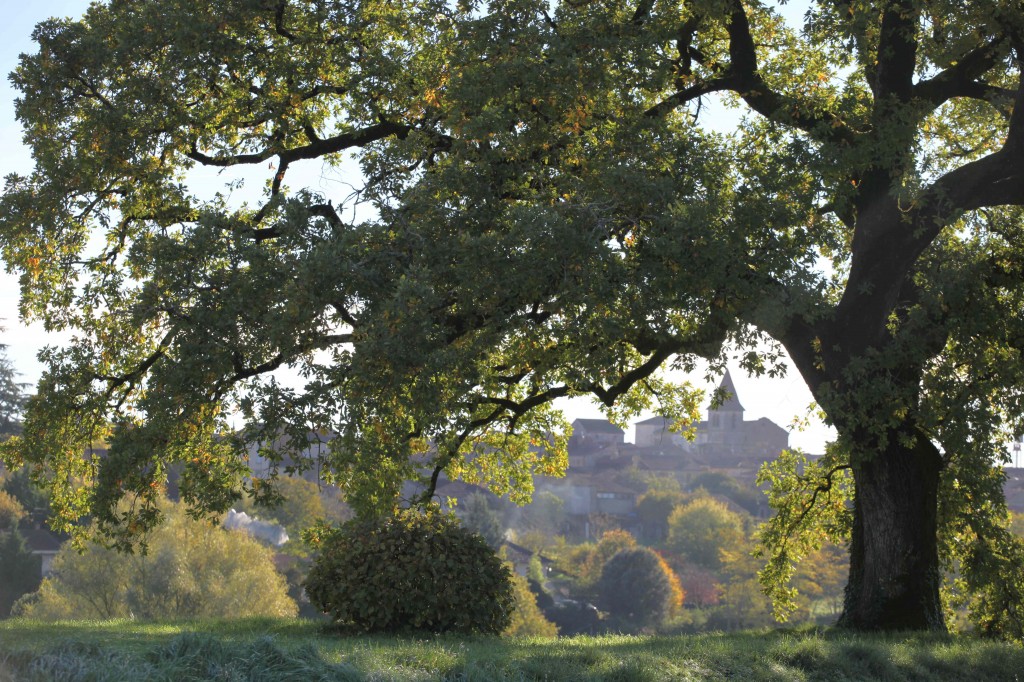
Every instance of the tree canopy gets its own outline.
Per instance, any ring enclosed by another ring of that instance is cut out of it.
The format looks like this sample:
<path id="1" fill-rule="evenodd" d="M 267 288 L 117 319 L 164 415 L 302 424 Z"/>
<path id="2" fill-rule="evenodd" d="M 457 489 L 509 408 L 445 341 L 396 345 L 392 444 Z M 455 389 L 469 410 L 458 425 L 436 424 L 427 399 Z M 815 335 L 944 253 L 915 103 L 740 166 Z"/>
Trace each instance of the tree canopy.
<path id="1" fill-rule="evenodd" d="M 772 549 L 770 578 L 784 581 L 816 528 L 851 540 L 851 573 L 842 623 L 853 627 L 944 628 L 939 596 L 942 564 L 1006 540 L 998 471 L 1010 433 L 1022 427 L 1024 128 L 1024 13 L 1018 1 L 889 0 L 813 2 L 799 27 L 788 26 L 773 3 L 750 0 L 585 0 L 581 2 L 404 0 L 114 0 L 93 5 L 83 20 L 50 20 L 37 26 L 38 53 L 24 56 L 12 79 L 23 94 L 16 107 L 37 164 L 31 175 L 8 177 L 0 212 L 0 248 L 22 282 L 22 315 L 76 334 L 72 344 L 43 354 L 49 368 L 28 411 L 23 439 L 5 446 L 8 463 L 28 462 L 51 487 L 59 524 L 92 513 L 101 531 L 125 544 L 159 519 L 155 494 L 170 462 L 185 462 L 181 494 L 199 511 L 223 510 L 247 484 L 246 442 L 294 444 L 269 455 L 317 470 L 344 488 L 353 507 L 365 515 L 392 509 L 406 480 L 419 480 L 428 499 L 441 472 L 523 500 L 533 475 L 565 467 L 565 423 L 553 400 L 591 394 L 619 419 L 651 406 L 683 422 L 698 402 L 692 390 L 666 380 L 663 369 L 693 369 L 702 358 L 717 372 L 732 356 L 750 373 L 779 372 L 784 349 L 841 438 L 823 462 L 775 469 L 781 513 L 763 537 Z M 348 197 L 288 184 L 302 164 L 337 169 L 351 151 L 365 178 Z M 236 182 L 212 194 L 196 172 L 238 167 L 264 174 L 263 193 L 242 204 Z M 736 112 L 736 129 L 724 133 L 705 105 L 711 100 Z M 309 456 L 309 430 L 337 433 L 326 449 Z M 980 563 L 989 577 L 1014 565 L 1005 552 Z M 221 437 L 235 413 L 248 424 L 234 439 Z M 79 455 L 102 440 L 111 444 L 105 457 Z M 281 368 L 298 373 L 299 385 L 282 380 Z"/>

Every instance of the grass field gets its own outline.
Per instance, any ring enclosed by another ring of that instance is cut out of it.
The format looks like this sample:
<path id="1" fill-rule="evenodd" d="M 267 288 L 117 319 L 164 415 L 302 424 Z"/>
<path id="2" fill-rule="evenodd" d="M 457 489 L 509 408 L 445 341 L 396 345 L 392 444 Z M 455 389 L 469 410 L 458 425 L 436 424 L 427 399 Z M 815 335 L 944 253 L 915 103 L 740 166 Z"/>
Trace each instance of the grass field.
<path id="1" fill-rule="evenodd" d="M 835 631 L 770 631 L 754 633 L 666 637 L 602 636 L 553 640 L 441 637 L 345 638 L 323 631 L 319 623 L 297 620 L 249 620 L 226 622 L 148 624 L 128 621 L 56 623 L 0 622 L 0 681 L 82 681 L 163 680 L 174 682 L 197 680 L 247 681 L 392 680 L 619 680 L 626 681 L 685 680 L 877 680 L 882 681 L 923 680 L 1014 681 L 1024 674 L 1024 650 L 1019 646 L 969 638 L 926 635 L 856 635 Z"/>

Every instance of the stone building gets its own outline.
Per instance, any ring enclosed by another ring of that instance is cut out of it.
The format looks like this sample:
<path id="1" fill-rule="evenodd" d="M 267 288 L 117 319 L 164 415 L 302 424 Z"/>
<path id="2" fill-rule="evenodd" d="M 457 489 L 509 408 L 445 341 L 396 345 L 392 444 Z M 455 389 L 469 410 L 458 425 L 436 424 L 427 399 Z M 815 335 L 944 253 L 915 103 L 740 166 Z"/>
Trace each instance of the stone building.
<path id="1" fill-rule="evenodd" d="M 694 458 L 712 468 L 751 467 L 772 459 L 788 446 L 788 432 L 767 418 L 745 421 L 743 408 L 730 374 L 727 370 L 719 389 L 726 395 L 721 404 L 710 409 L 706 420 L 702 420 L 695 425 L 695 437 L 692 442 L 668 430 L 668 420 L 662 417 L 656 417 L 636 423 L 636 447 L 643 449 L 661 449 L 669 453 L 673 451 L 683 458 Z"/>

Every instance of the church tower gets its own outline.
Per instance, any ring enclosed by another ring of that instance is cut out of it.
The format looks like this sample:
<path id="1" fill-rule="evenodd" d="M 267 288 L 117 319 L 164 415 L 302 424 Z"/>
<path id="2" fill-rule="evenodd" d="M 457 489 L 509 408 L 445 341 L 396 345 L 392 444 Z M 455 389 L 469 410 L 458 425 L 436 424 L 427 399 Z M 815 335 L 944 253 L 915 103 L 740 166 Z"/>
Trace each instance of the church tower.
<path id="1" fill-rule="evenodd" d="M 709 429 L 713 431 L 720 431 L 731 432 L 742 428 L 744 409 L 738 398 L 736 389 L 728 368 L 717 391 L 725 395 L 722 404 L 709 410 Z"/>

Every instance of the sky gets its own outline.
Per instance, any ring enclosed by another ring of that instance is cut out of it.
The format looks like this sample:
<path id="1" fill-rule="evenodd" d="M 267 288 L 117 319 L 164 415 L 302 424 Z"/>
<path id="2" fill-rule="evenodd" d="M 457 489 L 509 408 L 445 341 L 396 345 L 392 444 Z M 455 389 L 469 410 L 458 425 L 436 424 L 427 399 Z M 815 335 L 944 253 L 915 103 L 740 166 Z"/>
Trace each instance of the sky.
<path id="1" fill-rule="evenodd" d="M 805 421 L 813 399 L 795 369 L 790 368 L 785 377 L 775 379 L 747 377 L 735 364 L 730 366 L 738 396 L 746 410 L 746 419 L 768 418 L 788 430 L 796 420 Z M 4 273 L 0 275 L 0 323 L 5 328 L 0 334 L 0 342 L 7 344 L 7 354 L 25 382 L 34 385 L 44 369 L 35 356 L 46 345 L 60 345 L 68 337 L 46 333 L 38 323 L 26 326 L 18 318 L 18 285 L 15 276 Z M 31 36 L 35 24 L 51 16 L 81 16 L 90 4 L 87 0 L 36 0 L 31 2 L 11 3 L 5 9 L 5 21 L 0 23 L 0 69 L 6 76 L 17 66 L 19 54 L 36 52 Z M 32 166 L 31 155 L 22 142 L 22 132 L 14 113 L 14 99 L 17 94 L 5 77 L 0 87 L 0 174 L 5 176 L 13 172 L 28 173 Z M 813 418 L 803 431 L 791 430 L 790 445 L 813 454 L 823 453 L 825 442 L 834 436 L 833 430 Z M 601 417 L 599 409 L 587 398 L 563 402 L 563 407 L 569 419 Z M 327 193 L 333 189 L 347 193 L 343 178 L 326 179 L 320 176 L 318 191 Z M 718 383 L 717 378 L 707 383 L 702 372 L 689 377 L 679 376 L 710 393 Z M 793 7 L 803 3 L 792 3 L 787 8 L 795 17 L 800 15 Z"/>

